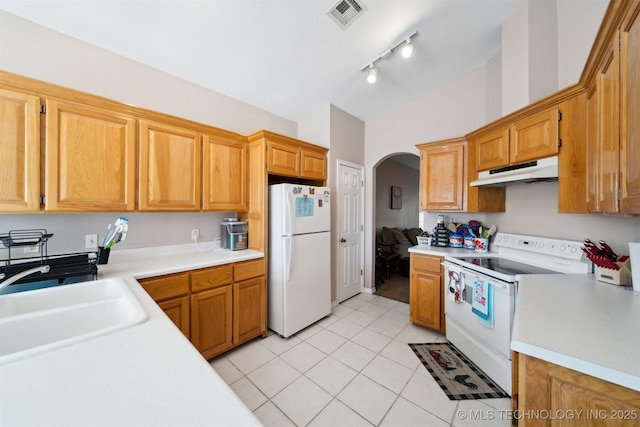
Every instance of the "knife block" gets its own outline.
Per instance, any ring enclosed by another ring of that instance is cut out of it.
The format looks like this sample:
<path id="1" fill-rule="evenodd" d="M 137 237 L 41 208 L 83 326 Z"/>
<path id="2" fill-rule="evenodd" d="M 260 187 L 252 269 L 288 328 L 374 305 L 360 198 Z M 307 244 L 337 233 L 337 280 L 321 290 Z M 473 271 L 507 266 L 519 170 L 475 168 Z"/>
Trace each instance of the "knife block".
<path id="1" fill-rule="evenodd" d="M 630 258 L 628 258 L 623 262 L 615 262 L 620 268 L 617 270 L 596 266 L 596 279 L 599 281 L 615 285 L 624 286 L 632 284 L 632 279 L 630 265 Z"/>

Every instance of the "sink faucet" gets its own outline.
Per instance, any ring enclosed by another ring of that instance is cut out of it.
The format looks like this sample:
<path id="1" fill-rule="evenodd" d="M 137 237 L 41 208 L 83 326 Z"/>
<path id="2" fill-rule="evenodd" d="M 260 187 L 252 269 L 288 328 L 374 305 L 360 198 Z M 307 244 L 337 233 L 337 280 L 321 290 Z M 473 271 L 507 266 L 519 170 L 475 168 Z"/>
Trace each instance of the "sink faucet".
<path id="1" fill-rule="evenodd" d="M 15 282 L 25 277 L 38 272 L 43 273 L 47 273 L 51 270 L 49 265 L 44 265 L 26 270 L 11 277 L 0 283 L 0 290 L 1 290 Z M 0 273 L 0 279 L 3 279 L 5 277 L 5 273 Z"/>

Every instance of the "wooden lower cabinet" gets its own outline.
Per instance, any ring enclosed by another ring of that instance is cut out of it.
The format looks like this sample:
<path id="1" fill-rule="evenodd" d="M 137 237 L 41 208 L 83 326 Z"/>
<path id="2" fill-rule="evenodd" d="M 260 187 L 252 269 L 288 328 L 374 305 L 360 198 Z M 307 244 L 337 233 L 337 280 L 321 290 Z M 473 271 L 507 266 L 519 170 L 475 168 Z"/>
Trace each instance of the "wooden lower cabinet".
<path id="1" fill-rule="evenodd" d="M 518 426 L 553 426 L 557 425 L 568 426 L 640 426 L 640 392 L 624 387 L 526 355 L 515 353 L 517 360 L 517 388 L 515 401 Z"/>
<path id="2" fill-rule="evenodd" d="M 159 306 L 165 313 L 182 332 L 186 337 L 190 337 L 190 302 L 189 298 L 185 296 L 168 300 L 163 302 L 158 303 Z"/>
<path id="3" fill-rule="evenodd" d="M 191 341 L 204 357 L 208 359 L 229 349 L 233 346 L 233 338 L 232 334 L 233 324 L 233 285 L 228 285 L 197 293 L 191 295 L 191 320 L 192 326 Z"/>
<path id="4" fill-rule="evenodd" d="M 266 336 L 267 327 L 265 261 L 261 259 L 240 262 L 175 274 L 138 280 L 143 287 L 165 313 L 201 353 L 207 360 L 260 335 Z"/>
<path id="5" fill-rule="evenodd" d="M 266 289 L 264 276 L 234 283 L 233 288 L 234 297 L 233 304 L 233 323 L 234 327 L 233 336 L 233 342 L 240 343 L 249 340 L 261 334 L 266 328 L 266 314 L 265 310 L 266 304 Z"/>
<path id="6" fill-rule="evenodd" d="M 443 275 L 441 263 L 444 261 L 442 257 L 411 253 L 410 258 L 410 321 L 415 324 L 444 333 L 445 329 L 444 304 L 444 294 L 442 280 Z"/>

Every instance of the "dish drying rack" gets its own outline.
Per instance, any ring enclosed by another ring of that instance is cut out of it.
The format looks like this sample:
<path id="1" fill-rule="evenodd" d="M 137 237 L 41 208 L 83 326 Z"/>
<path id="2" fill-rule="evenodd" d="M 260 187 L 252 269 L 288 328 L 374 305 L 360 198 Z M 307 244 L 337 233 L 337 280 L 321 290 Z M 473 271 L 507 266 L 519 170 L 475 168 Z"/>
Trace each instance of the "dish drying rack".
<path id="1" fill-rule="evenodd" d="M 91 275 L 93 279 L 97 279 L 97 260 L 96 253 L 78 253 L 55 255 L 49 256 L 47 246 L 48 240 L 54 235 L 45 229 L 30 229 L 26 230 L 13 230 L 7 233 L 0 234 L 0 273 L 5 273 L 5 278 L 9 278 L 26 270 L 46 264 L 50 266 L 49 273 L 34 275 L 22 279 L 19 283 L 23 283 L 48 279 L 57 279 L 60 283 L 68 278 Z M 6 249 L 6 257 L 1 253 Z M 25 254 L 27 248 L 32 248 Z"/>

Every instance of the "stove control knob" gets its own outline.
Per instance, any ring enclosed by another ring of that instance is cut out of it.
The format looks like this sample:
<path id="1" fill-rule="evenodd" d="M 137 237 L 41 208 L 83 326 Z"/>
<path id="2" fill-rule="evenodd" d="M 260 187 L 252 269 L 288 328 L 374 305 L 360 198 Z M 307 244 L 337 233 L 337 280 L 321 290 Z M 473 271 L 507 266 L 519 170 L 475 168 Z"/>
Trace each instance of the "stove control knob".
<path id="1" fill-rule="evenodd" d="M 561 253 L 562 252 L 566 252 L 565 251 L 567 247 L 565 244 L 562 244 L 560 248 Z"/>
<path id="2" fill-rule="evenodd" d="M 572 253 L 576 253 L 577 251 L 577 247 L 575 246 L 571 246 L 570 248 L 570 252 Z"/>
<path id="3" fill-rule="evenodd" d="M 544 248 L 545 244 L 545 243 L 541 241 L 540 243 L 539 241 L 538 247 L 540 248 Z"/>

